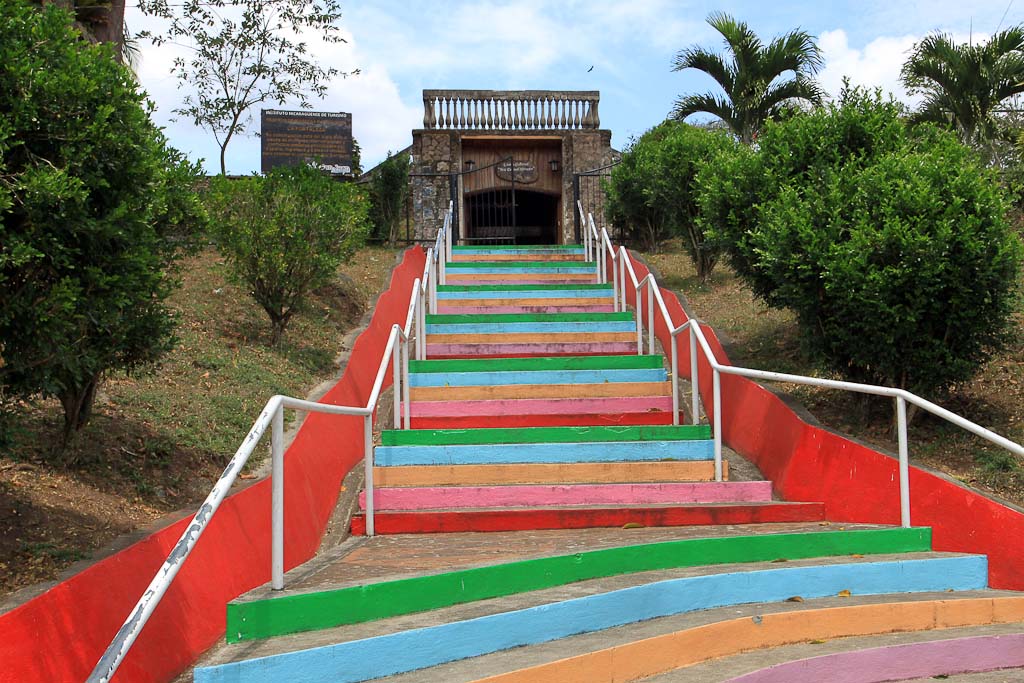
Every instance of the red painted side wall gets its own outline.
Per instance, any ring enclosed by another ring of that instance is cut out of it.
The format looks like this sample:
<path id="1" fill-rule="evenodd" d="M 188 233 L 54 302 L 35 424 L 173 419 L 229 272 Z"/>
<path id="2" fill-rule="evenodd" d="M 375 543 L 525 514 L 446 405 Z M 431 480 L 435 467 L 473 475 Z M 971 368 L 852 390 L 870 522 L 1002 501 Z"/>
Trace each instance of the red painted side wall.
<path id="1" fill-rule="evenodd" d="M 224 635 L 226 601 L 270 580 L 270 489 L 268 479 L 226 498 L 113 680 L 122 683 L 170 681 Z M 188 517 L 81 572 L 0 618 L 0 682 L 82 683 L 190 521 Z M 362 457 L 362 418 L 310 415 L 286 454 L 285 568 L 300 564 L 315 553 L 340 491 L 341 480 Z M 408 250 L 393 273 L 389 289 L 379 298 L 369 327 L 358 337 L 342 378 L 320 401 L 338 405 L 364 405 L 372 387 L 383 348 L 394 323 L 404 324 L 413 282 L 422 272 L 426 256 L 419 247 Z M 385 386 L 390 385 L 391 371 L 387 371 Z"/>
<path id="2" fill-rule="evenodd" d="M 837 521 L 900 524 L 897 460 L 803 421 L 778 397 L 749 379 L 722 374 L 723 440 L 727 445 L 758 465 L 785 500 L 825 502 L 827 519 Z M 933 545 L 936 550 L 981 553 L 989 556 L 989 578 L 991 587 L 1024 590 L 1024 514 L 992 500 L 968 488 L 912 466 L 910 474 L 911 516 L 912 525 L 933 527 Z M 698 348 L 699 385 L 707 412 L 712 413 L 712 373 L 703 352 Z M 666 305 L 674 320 L 681 323 L 688 319 L 675 294 L 663 290 Z M 688 334 L 678 336 L 680 373 L 688 376 L 690 364 Z M 715 333 L 705 326 L 705 335 L 720 362 L 730 363 Z M 655 333 L 667 352 L 671 341 L 660 315 L 656 315 Z M 642 264 L 632 260 L 639 281 L 650 271 Z M 627 286 L 628 301 L 635 304 L 635 293 Z M 641 297 L 646 319 L 646 290 Z M 914 440 L 911 428 L 910 448 L 913 453 Z"/>

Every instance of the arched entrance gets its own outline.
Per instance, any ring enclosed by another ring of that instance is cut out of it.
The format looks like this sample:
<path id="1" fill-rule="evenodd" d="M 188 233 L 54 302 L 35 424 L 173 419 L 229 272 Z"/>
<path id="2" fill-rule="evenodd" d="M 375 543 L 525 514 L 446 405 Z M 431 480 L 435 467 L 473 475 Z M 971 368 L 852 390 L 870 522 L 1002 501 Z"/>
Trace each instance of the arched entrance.
<path id="1" fill-rule="evenodd" d="M 484 190 L 466 195 L 464 202 L 466 240 L 479 243 L 553 244 L 558 242 L 559 208 L 560 197 L 554 194 L 510 187 Z"/>
<path id="2" fill-rule="evenodd" d="M 516 138 L 473 137 L 463 136 L 462 149 L 460 239 L 469 244 L 559 244 L 562 234 L 562 140 L 558 138 L 536 136 Z"/>

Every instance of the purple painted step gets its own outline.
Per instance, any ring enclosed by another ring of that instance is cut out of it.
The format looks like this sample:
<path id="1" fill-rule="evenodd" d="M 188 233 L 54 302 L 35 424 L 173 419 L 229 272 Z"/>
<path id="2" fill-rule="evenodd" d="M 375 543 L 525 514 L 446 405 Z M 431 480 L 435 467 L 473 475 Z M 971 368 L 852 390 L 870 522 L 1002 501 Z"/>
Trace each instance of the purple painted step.
<path id="1" fill-rule="evenodd" d="M 780 664 L 730 679 L 728 683 L 790 683 L 794 681 L 828 681 L 832 683 L 870 683 L 931 677 L 943 677 L 954 674 L 990 671 L 1013 667 L 1024 667 L 1024 634 L 979 636 L 892 646 L 838 653 Z M 1005 680 L 1021 680 L 1016 677 Z"/>
<path id="2" fill-rule="evenodd" d="M 446 284 L 469 285 L 521 285 L 525 284 L 536 285 L 567 284 L 592 284 L 596 282 L 596 277 L 592 276 L 585 279 L 579 278 L 554 278 L 546 279 L 529 277 L 528 274 L 523 274 L 523 278 L 509 279 L 486 279 L 486 274 L 455 276 L 449 270 L 446 277 Z"/>
<path id="3" fill-rule="evenodd" d="M 544 356 L 636 354 L 636 342 L 629 342 L 612 342 L 494 343 L 451 343 L 427 344 L 427 357 L 432 358 L 443 358 L 473 356 L 479 357 L 496 356 Z"/>
<path id="4" fill-rule="evenodd" d="M 425 417 L 459 417 L 467 415 L 481 416 L 534 415 L 553 415 L 672 412 L 672 400 L 670 396 L 655 397 L 536 399 L 470 400 L 460 401 L 419 401 L 410 403 L 410 414 L 412 418 Z"/>
<path id="5" fill-rule="evenodd" d="M 744 482 L 699 482 L 559 485 L 522 485 L 443 487 L 380 488 L 374 490 L 376 510 L 419 510 L 441 508 L 536 507 L 551 506 L 679 504 L 696 503 L 762 502 L 771 501 L 772 490 L 770 481 L 748 481 Z M 365 491 L 360 496 L 360 509 L 365 509 Z"/>

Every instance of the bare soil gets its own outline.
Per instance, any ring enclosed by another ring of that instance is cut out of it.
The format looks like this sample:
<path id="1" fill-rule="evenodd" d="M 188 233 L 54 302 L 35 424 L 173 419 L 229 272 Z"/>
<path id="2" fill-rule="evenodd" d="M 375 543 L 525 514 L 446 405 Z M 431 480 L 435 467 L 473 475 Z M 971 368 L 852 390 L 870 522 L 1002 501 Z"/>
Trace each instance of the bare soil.
<path id="1" fill-rule="evenodd" d="M 17 407 L 14 440 L 0 449 L 0 597 L 41 582 L 54 581 L 75 562 L 100 555 L 130 540 L 124 535 L 146 529 L 172 513 L 190 511 L 203 499 L 267 399 L 276 393 L 304 396 L 318 384 L 337 375 L 345 336 L 358 325 L 385 284 L 397 257 L 394 249 L 364 248 L 340 269 L 337 281 L 313 294 L 305 310 L 293 319 L 279 348 L 269 347 L 269 321 L 259 307 L 229 277 L 223 260 L 211 248 L 189 259 L 183 264 L 182 285 L 170 300 L 180 316 L 177 347 L 152 373 L 131 377 L 111 376 L 103 383 L 92 420 L 63 453 L 58 448 L 62 417 L 59 402 L 41 400 Z"/>

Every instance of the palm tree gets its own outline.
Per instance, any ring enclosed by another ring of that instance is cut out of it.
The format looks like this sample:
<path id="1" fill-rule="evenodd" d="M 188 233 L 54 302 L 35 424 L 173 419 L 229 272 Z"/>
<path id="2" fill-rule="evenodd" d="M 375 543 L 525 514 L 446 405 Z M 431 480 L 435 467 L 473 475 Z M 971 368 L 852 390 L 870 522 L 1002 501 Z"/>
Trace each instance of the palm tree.
<path id="1" fill-rule="evenodd" d="M 996 138 L 998 129 L 996 114 L 1000 103 L 1024 91 L 1024 26 L 1016 26 L 996 34 L 985 44 L 956 44 L 950 35 L 941 33 L 930 34 L 917 44 L 901 72 L 901 78 L 910 93 L 924 95 L 922 106 L 912 117 L 918 121 L 933 121 L 952 125 L 966 144 L 980 145 Z"/>
<path id="2" fill-rule="evenodd" d="M 704 112 L 718 116 L 746 145 L 751 143 L 766 120 L 802 101 L 820 105 L 825 94 L 812 77 L 822 67 L 822 56 L 813 36 L 801 30 L 794 30 L 764 45 L 747 24 L 722 13 L 712 13 L 707 22 L 722 35 L 728 52 L 727 56 L 718 55 L 696 45 L 681 51 L 674 58 L 673 70 L 697 69 L 710 75 L 724 90 L 724 96 L 710 93 L 683 96 L 676 101 L 672 114 L 673 118 L 682 120 L 695 113 Z M 785 75 L 791 71 L 794 77 L 785 80 Z"/>

